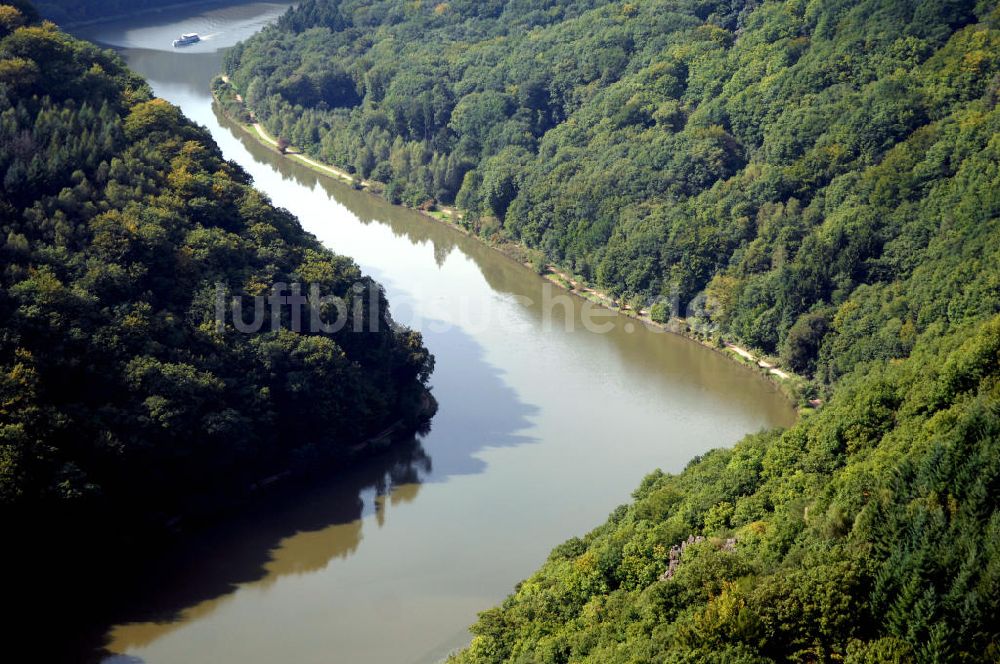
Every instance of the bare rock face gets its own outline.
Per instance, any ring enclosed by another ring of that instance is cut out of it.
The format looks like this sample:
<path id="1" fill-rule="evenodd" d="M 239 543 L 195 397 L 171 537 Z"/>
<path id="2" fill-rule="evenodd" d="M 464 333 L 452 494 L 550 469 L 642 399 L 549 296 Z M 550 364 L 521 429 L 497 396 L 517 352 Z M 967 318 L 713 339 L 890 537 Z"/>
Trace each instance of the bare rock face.
<path id="1" fill-rule="evenodd" d="M 660 575 L 659 580 L 664 581 L 671 579 L 675 573 L 677 568 L 680 564 L 684 552 L 690 545 L 701 543 L 707 539 L 703 536 L 688 535 L 690 536 L 679 544 L 671 546 L 669 551 L 668 562 L 668 566 L 664 573 Z M 726 538 L 719 546 L 719 550 L 727 552 L 731 552 L 735 551 L 737 541 L 736 538 Z"/>

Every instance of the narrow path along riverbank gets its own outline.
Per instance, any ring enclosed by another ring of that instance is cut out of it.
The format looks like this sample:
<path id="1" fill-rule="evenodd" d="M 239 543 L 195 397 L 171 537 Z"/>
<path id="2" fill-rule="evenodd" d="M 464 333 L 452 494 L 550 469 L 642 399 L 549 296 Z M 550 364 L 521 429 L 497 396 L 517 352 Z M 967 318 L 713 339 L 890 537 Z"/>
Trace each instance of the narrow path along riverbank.
<path id="1" fill-rule="evenodd" d="M 725 347 L 731 350 L 742 357 L 756 364 L 770 373 L 786 381 L 791 378 L 790 374 L 776 367 L 772 364 L 755 356 L 749 351 L 744 348 L 725 341 Z"/>
<path id="2" fill-rule="evenodd" d="M 415 210 L 465 234 L 539 272 L 556 286 L 608 309 L 635 319 L 646 325 L 684 336 L 743 364 L 761 370 L 766 377 L 778 385 L 784 394 L 801 409 L 816 408 L 823 403 L 817 399 L 808 399 L 803 394 L 809 387 L 808 379 L 781 368 L 774 362 L 757 355 L 750 350 L 727 340 L 722 341 L 693 333 L 686 319 L 674 317 L 665 322 L 654 320 L 647 309 L 636 309 L 589 285 L 552 264 L 537 266 L 525 258 L 526 253 L 536 251 L 518 243 L 506 241 L 502 243 L 491 242 L 458 223 L 462 216 L 456 208 L 436 204 L 434 210 Z M 344 170 L 309 157 L 300 148 L 290 145 L 280 151 L 277 138 L 273 137 L 246 106 L 242 97 L 226 75 L 220 75 L 220 79 L 253 120 L 248 123 L 229 117 L 258 141 L 278 151 L 286 157 L 302 164 L 317 172 L 334 178 L 373 195 L 379 196 L 372 181 L 360 179 Z"/>
<path id="3" fill-rule="evenodd" d="M 286 156 L 301 162 L 324 173 L 341 179 L 349 183 L 354 183 L 356 180 L 353 176 L 345 171 L 336 168 L 319 162 L 307 156 L 296 148 L 288 147 L 283 152 Z M 256 132 L 258 136 L 266 143 L 280 150 L 277 139 L 269 135 L 261 123 L 255 122 L 251 125 Z M 358 180 L 363 186 L 367 186 L 366 181 Z"/>
<path id="4" fill-rule="evenodd" d="M 225 158 L 240 165 L 272 203 L 289 211 L 319 242 L 354 261 L 383 286 L 395 320 L 420 331 L 437 360 L 431 386 L 440 406 L 429 432 L 334 478 L 314 494 L 298 495 L 267 513 L 211 532 L 193 550 L 167 554 L 172 564 L 157 564 L 124 590 L 126 597 L 95 619 L 108 652 L 152 664 L 300 661 L 433 664 L 469 641 L 467 629 L 477 613 L 500 601 L 566 538 L 583 535 L 629 497 L 649 471 L 679 472 L 694 457 L 760 430 L 789 426 L 797 415 L 757 366 L 738 367 L 735 362 L 675 335 L 663 334 L 624 315 L 606 316 L 607 330 L 599 334 L 581 325 L 585 302 L 548 285 L 520 262 L 474 237 L 438 210 L 421 214 L 359 190 L 334 173 L 279 151 L 262 137 L 223 88 L 217 89 L 231 115 L 225 118 L 209 93 L 230 46 L 277 13 L 273 4 L 243 4 L 204 20 L 198 12 L 145 19 L 89 33 L 96 42 L 117 44 L 130 65 L 148 78 L 153 91 L 212 132 Z M 221 37 L 194 50 L 156 48 L 186 31 L 218 32 Z M 546 317 L 545 296 L 559 299 L 554 316 Z"/>

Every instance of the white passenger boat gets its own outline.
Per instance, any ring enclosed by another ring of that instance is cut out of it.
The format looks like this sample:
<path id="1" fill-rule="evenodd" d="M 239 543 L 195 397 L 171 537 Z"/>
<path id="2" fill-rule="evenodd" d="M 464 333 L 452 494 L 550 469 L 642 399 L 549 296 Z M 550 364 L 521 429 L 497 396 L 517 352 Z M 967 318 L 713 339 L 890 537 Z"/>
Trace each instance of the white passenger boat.
<path id="1" fill-rule="evenodd" d="M 188 33 L 182 35 L 177 39 L 173 40 L 172 45 L 176 47 L 192 44 L 200 41 L 200 36 L 196 33 Z"/>

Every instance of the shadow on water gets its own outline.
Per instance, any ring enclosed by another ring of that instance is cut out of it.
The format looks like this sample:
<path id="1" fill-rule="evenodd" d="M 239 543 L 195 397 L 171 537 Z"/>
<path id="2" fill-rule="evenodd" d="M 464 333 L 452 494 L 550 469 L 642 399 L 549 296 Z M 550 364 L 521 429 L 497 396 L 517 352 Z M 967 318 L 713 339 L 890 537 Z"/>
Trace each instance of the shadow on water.
<path id="1" fill-rule="evenodd" d="M 362 547 L 365 528 L 388 527 L 388 507 L 415 501 L 423 484 L 484 471 L 486 463 L 476 455 L 484 449 L 536 442 L 524 433 L 537 409 L 522 402 L 497 369 L 486 362 L 481 344 L 455 326 L 442 326 L 445 331 L 424 333 L 428 348 L 449 348 L 440 356 L 432 380 L 439 408 L 428 432 L 394 443 L 389 449 L 307 485 L 276 489 L 222 521 L 188 529 L 174 537 L 151 545 L 129 540 L 130 524 L 109 524 L 101 533 L 39 533 L 36 542 L 46 541 L 46 553 L 29 566 L 15 593 L 26 595 L 26 623 L 47 612 L 56 624 L 77 626 L 65 638 L 41 642 L 24 635 L 36 661 L 96 661 L 137 664 L 144 660 L 125 651 L 149 643 L 222 605 L 242 587 L 266 588 L 285 576 L 320 571 L 335 560 L 349 558 Z M 222 70 L 222 51 L 184 54 L 191 66 L 181 69 L 160 51 L 129 47 L 124 29 L 119 41 L 102 41 L 127 57 L 131 67 L 171 91 L 203 96 L 214 73 Z M 396 220 L 399 215 L 379 214 L 387 204 L 369 195 L 340 186 L 337 197 L 366 224 L 391 219 L 393 232 L 416 243 L 433 242 L 437 259 L 442 263 L 461 236 L 410 211 L 422 224 Z M 284 179 L 294 179 L 308 187 L 332 186 L 304 167 L 291 173 L 279 168 Z M 229 125 L 258 159 L 280 164 L 282 159 Z M 475 412 L 453 406 L 470 401 L 490 406 Z M 486 249 L 470 240 L 466 253 Z"/>
<path id="2" fill-rule="evenodd" d="M 473 262 L 492 292 L 515 297 L 519 303 L 518 309 L 542 331 L 550 322 L 561 327 L 563 316 L 572 319 L 566 329 L 580 330 L 583 309 L 594 306 L 563 291 L 514 260 L 450 226 L 411 209 L 393 205 L 381 198 L 319 173 L 300 163 L 278 154 L 273 148 L 263 145 L 213 106 L 215 119 L 257 162 L 269 164 L 284 181 L 293 182 L 310 190 L 320 190 L 367 226 L 375 223 L 387 227 L 395 237 L 404 238 L 413 245 L 431 244 L 435 261 L 439 269 L 453 252 L 458 251 Z M 644 379 L 680 399 L 679 388 L 695 389 L 702 394 L 724 395 L 728 404 L 755 409 L 765 408 L 776 423 L 787 426 L 795 420 L 795 411 L 780 394 L 780 388 L 752 368 L 736 364 L 720 353 L 709 352 L 699 343 L 653 326 L 648 326 L 616 312 L 607 309 L 601 313 L 613 324 L 605 334 L 575 334 L 574 344 L 588 350 L 580 359 L 587 362 L 588 353 L 610 350 L 626 367 L 632 381 Z M 761 405 L 760 391 L 773 393 L 774 397 Z M 381 279 L 382 275 L 373 270 L 373 276 Z M 539 332 L 536 342 L 544 339 Z"/>
<path id="3" fill-rule="evenodd" d="M 447 354 L 440 355 L 431 379 L 435 396 L 439 401 L 439 409 L 432 424 L 434 432 L 424 440 L 434 464 L 424 481 L 438 481 L 452 476 L 474 474 L 484 471 L 485 462 L 476 455 L 486 447 L 505 447 L 532 442 L 536 440 L 522 433 L 531 423 L 532 417 L 538 413 L 538 407 L 521 402 L 517 394 L 503 379 L 499 371 L 484 361 L 482 347 L 469 335 L 454 326 L 440 332 L 428 331 L 423 334 L 428 348 L 447 348 Z M 484 407 L 469 408 L 467 404 L 478 404 Z"/>
<path id="4" fill-rule="evenodd" d="M 157 82 L 161 85 L 168 86 L 172 90 L 180 90 L 191 96 L 204 95 L 216 73 L 221 72 L 223 68 L 223 51 L 205 53 L 189 54 L 184 55 L 184 61 L 189 68 L 185 69 L 187 76 L 178 76 L 176 62 L 164 57 L 163 53 L 154 50 L 133 48 L 123 49 L 112 47 L 128 61 L 130 68 L 141 73 L 148 80 Z"/>
<path id="5" fill-rule="evenodd" d="M 520 432 L 527 428 L 536 409 L 521 402 L 496 369 L 483 360 L 483 348 L 461 330 L 451 328 L 428 339 L 430 348 L 448 344 L 448 360 L 436 370 L 433 383 L 440 410 L 431 424 L 432 431 L 397 443 L 386 452 L 365 460 L 308 489 L 287 489 L 243 514 L 186 539 L 136 575 L 143 582 L 125 591 L 117 611 L 104 624 L 129 621 L 111 630 L 103 654 L 124 652 L 147 644 L 182 625 L 211 613 L 240 587 L 268 588 L 284 575 L 306 574 L 324 569 L 331 561 L 350 557 L 362 546 L 365 528 L 388 527 L 388 507 L 415 501 L 423 483 L 447 480 L 450 476 L 482 472 L 486 464 L 475 455 L 486 447 L 510 446 L 534 441 Z M 457 401 L 448 395 L 471 396 L 477 403 L 490 403 L 488 416 L 449 407 Z M 106 661 L 120 662 L 135 661 L 114 658 Z"/>
<path id="6" fill-rule="evenodd" d="M 211 120 L 227 131 L 256 162 L 268 164 L 282 180 L 313 190 L 321 191 L 365 225 L 377 224 L 388 228 L 395 237 L 404 238 L 412 245 L 432 245 L 434 262 L 440 268 L 455 250 L 473 262 L 493 292 L 518 298 L 527 317 L 537 323 L 544 320 L 542 289 L 549 283 L 514 260 L 500 254 L 480 241 L 413 210 L 391 205 L 385 200 L 318 173 L 262 144 L 213 106 Z M 684 377 L 686 385 L 695 385 L 710 393 L 725 394 L 726 398 L 751 408 L 759 408 L 758 390 L 777 392 L 778 388 L 751 368 L 735 366 L 719 353 L 708 353 L 697 343 L 677 336 L 658 333 L 633 333 L 631 320 L 615 314 L 611 333 L 597 335 L 578 335 L 578 343 L 594 351 L 601 347 L 609 349 L 626 365 L 633 380 L 644 376 L 662 388 L 677 391 L 677 377 Z M 179 70 L 174 61 L 153 50 L 129 49 L 125 54 L 132 66 L 157 83 L 165 96 L 193 94 L 203 98 L 214 73 L 222 69 L 223 51 L 185 55 L 192 65 Z M 786 425 L 794 421 L 794 411 L 780 397 L 771 401 L 767 409 L 776 422 Z M 574 299 L 569 312 L 579 328 L 582 304 Z M 382 281 L 393 279 L 391 275 L 381 275 L 371 265 L 367 270 Z"/>
<path id="7" fill-rule="evenodd" d="M 525 432 L 542 419 L 487 358 L 485 345 L 456 325 L 437 326 L 425 319 L 424 340 L 439 359 L 432 380 L 439 408 L 430 433 L 399 443 L 382 454 L 306 487 L 292 487 L 274 492 L 239 515 L 176 539 L 162 549 L 147 546 L 118 551 L 95 534 L 72 544 L 77 549 L 93 549 L 83 558 L 96 561 L 90 587 L 77 591 L 77 624 L 84 623 L 86 642 L 65 658 L 80 661 L 80 651 L 118 663 L 140 663 L 134 652 L 185 625 L 191 624 L 233 601 L 244 590 L 272 589 L 279 579 L 316 572 L 365 550 L 364 536 L 393 525 L 392 507 L 415 501 L 425 484 L 485 471 L 483 449 L 537 442 Z M 412 244 L 433 246 L 433 258 L 439 269 L 456 249 L 472 260 L 494 293 L 533 300 L 534 304 L 511 308 L 532 322 L 532 344 L 563 343 L 562 335 L 541 335 L 539 293 L 544 281 L 512 260 L 438 222 L 336 182 L 274 152 L 219 115 L 212 119 L 205 94 L 210 78 L 221 69 L 221 52 L 184 54 L 185 67 L 160 52 L 129 47 L 126 53 L 131 65 L 157 84 L 158 95 L 188 102 L 196 117 L 211 125 L 217 120 L 257 161 L 269 164 L 284 180 L 322 191 L 365 224 L 377 223 Z M 633 334 L 625 341 L 627 321 L 615 316 L 616 329 L 607 335 L 575 335 L 574 343 L 561 346 L 573 365 L 602 362 L 602 381 L 626 376 L 633 394 L 649 393 L 678 406 L 677 412 L 699 413 L 703 393 L 756 405 L 753 388 L 767 383 L 733 369 L 725 359 L 686 340 L 654 334 Z M 36 601 L 43 605 L 52 598 L 58 603 L 71 591 L 60 589 Z M 367 267 L 378 280 L 406 279 L 406 273 L 382 275 Z M 607 390 L 624 394 L 626 386 L 608 383 Z M 410 532 L 401 517 L 393 534 Z M 428 490 L 423 502 L 432 504 L 438 495 Z M 33 642 L 34 650 L 61 646 Z M 52 553 L 48 565 L 59 565 L 59 554 Z M 130 560 L 120 569 L 110 560 Z M 371 537 L 367 552 L 379 550 Z M 72 620 L 49 620 L 56 624 L 73 624 Z M 41 652 L 38 661 L 55 661 Z M 128 523 L 109 527 L 128 531 Z M 594 353 L 608 346 L 613 352 Z M 579 318 L 578 305 L 570 314 Z"/>
<path id="8" fill-rule="evenodd" d="M 305 486 L 287 486 L 271 491 L 235 515 L 200 528 L 185 531 L 168 542 L 129 545 L 127 537 L 118 539 L 86 533 L 94 539 L 84 546 L 60 534 L 38 565 L 38 578 L 32 572 L 24 579 L 33 615 L 66 613 L 56 623 L 80 626 L 76 636 L 47 643 L 31 642 L 37 661 L 106 661 L 118 664 L 142 662 L 126 652 L 152 642 L 191 621 L 205 616 L 231 599 L 239 588 L 267 588 L 284 576 L 321 571 L 334 560 L 349 558 L 363 546 L 365 529 L 390 527 L 389 508 L 415 501 L 423 484 L 484 471 L 485 463 L 475 455 L 485 448 L 531 443 L 535 441 L 522 433 L 537 409 L 521 402 L 515 391 L 504 382 L 499 371 L 484 360 L 482 347 L 460 330 L 453 328 L 434 337 L 432 345 L 448 344 L 448 359 L 433 376 L 439 409 L 429 431 L 395 442 L 389 449 Z M 460 393 L 467 396 L 490 404 L 489 414 L 472 416 L 460 408 L 451 408 Z M 74 585 L 59 586 L 51 571 L 65 565 L 58 577 Z M 127 523 L 109 526 L 110 532 L 128 533 Z M 78 562 L 71 571 L 67 563 Z"/>

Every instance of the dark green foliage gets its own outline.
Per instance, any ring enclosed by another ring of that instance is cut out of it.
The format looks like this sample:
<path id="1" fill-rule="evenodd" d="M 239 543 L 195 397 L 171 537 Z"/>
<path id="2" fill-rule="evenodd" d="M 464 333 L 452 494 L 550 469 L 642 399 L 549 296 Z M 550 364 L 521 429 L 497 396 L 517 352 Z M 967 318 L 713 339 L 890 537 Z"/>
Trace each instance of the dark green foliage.
<path id="1" fill-rule="evenodd" d="M 710 321 L 721 335 L 785 358 L 791 367 L 830 383 L 863 361 L 906 357 L 918 336 L 938 322 L 950 329 L 1000 310 L 996 219 L 997 81 L 1000 74 L 1000 21 L 993 3 L 882 0 L 742 3 L 651 0 L 556 0 L 544 3 L 304 1 L 277 24 L 231 51 L 226 69 L 265 126 L 315 156 L 385 183 L 391 199 L 406 203 L 435 199 L 465 208 L 468 227 L 491 237 L 525 243 L 565 270 L 579 275 L 620 299 L 649 307 L 678 298 L 681 310 L 701 292 L 709 294 Z M 314 82 L 327 75 L 338 81 L 333 99 L 321 100 Z"/>
<path id="2" fill-rule="evenodd" d="M 481 614 L 471 647 L 452 659 L 456 662 L 638 662 L 709 661 L 986 662 L 1000 655 L 1000 480 L 1000 316 L 919 347 L 908 360 L 845 379 L 829 406 L 786 431 L 749 437 L 731 449 L 709 452 L 678 475 L 653 474 L 644 481 L 633 504 L 587 536 L 565 543 L 499 607 Z M 693 534 L 706 539 L 685 546 L 673 573 L 666 575 L 673 548 Z"/>
<path id="3" fill-rule="evenodd" d="M 654 475 L 597 531 L 556 548 L 544 566 L 499 607 L 481 614 L 471 647 L 454 659 L 465 662 L 926 662 L 999 660 L 1000 448 L 1000 317 L 1000 109 L 1000 17 L 993 2 L 884 0 L 736 3 L 642 0 L 467 3 L 305 1 L 279 23 L 232 51 L 227 70 L 264 123 L 324 160 L 351 165 L 418 201 L 427 195 L 464 208 L 470 229 L 544 251 L 547 259 L 625 300 L 647 305 L 656 319 L 694 314 L 723 336 L 781 356 L 786 365 L 828 384 L 834 396 L 823 409 L 784 433 L 761 434 L 698 459 L 678 476 Z M 324 72 L 328 62 L 352 77 L 360 102 L 352 108 L 332 109 L 281 96 L 286 81 Z"/>
<path id="4" fill-rule="evenodd" d="M 395 326 L 380 288 L 362 275 L 354 262 L 327 251 L 286 211 L 273 208 L 239 167 L 224 160 L 209 135 L 151 92 L 117 57 L 0 5 L 8 27 L 0 39 L 0 239 L 0 320 L 0 511 L 6 515 L 74 514 L 104 507 L 139 515 L 172 514 L 240 492 L 267 475 L 348 458 L 359 444 L 401 418 L 412 424 L 426 408 L 421 405 L 432 360 L 416 333 Z M 215 325 L 216 284 L 230 296 L 266 295 L 275 282 L 317 284 L 324 294 L 349 298 L 354 283 L 369 287 L 377 296 L 366 304 L 364 333 L 347 326 L 334 333 L 292 332 L 288 324 L 249 335 Z"/>
<path id="5" fill-rule="evenodd" d="M 813 360 L 817 355 L 824 337 L 829 329 L 829 322 L 826 312 L 813 312 L 801 316 L 789 330 L 782 349 L 781 357 L 784 364 L 797 372 L 812 374 L 814 369 Z"/>

